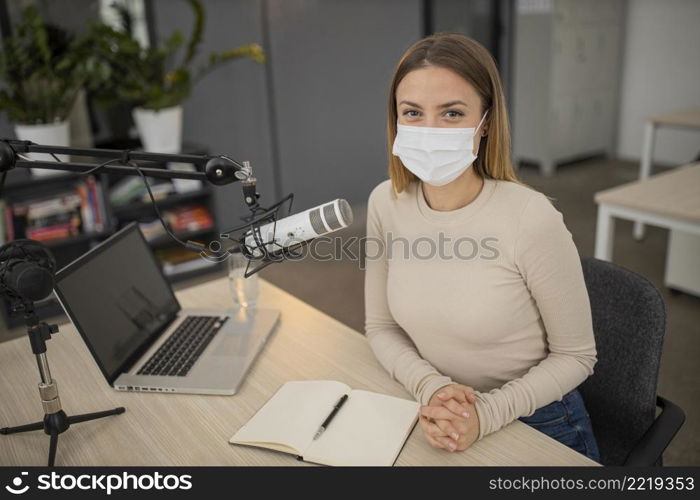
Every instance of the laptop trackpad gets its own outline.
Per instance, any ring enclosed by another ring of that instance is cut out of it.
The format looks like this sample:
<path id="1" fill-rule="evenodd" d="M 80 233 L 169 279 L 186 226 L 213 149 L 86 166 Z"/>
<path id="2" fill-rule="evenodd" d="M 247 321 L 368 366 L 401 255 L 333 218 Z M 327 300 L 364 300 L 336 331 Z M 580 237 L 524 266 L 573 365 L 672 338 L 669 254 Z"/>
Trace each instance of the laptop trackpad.
<path id="1" fill-rule="evenodd" d="M 230 316 L 227 322 L 223 325 L 222 329 L 212 342 L 211 355 L 221 357 L 243 357 L 247 359 L 251 355 L 255 356 L 261 344 L 265 342 L 279 318 L 279 312 L 272 310 L 262 310 L 248 311 L 243 308 Z"/>
<path id="2" fill-rule="evenodd" d="M 252 331 L 247 331 L 245 332 L 228 332 L 223 335 L 219 335 L 212 350 L 212 355 L 217 356 L 234 356 L 244 354 L 250 349 L 252 338 Z"/>

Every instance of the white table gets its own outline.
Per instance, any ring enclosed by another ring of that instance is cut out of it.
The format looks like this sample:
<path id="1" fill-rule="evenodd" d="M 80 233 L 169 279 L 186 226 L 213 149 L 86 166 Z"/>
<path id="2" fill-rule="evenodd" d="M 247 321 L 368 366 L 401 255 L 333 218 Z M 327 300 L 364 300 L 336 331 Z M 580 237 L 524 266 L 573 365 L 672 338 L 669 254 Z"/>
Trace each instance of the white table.
<path id="1" fill-rule="evenodd" d="M 700 129 L 700 107 L 663 114 L 655 115 L 648 117 L 645 125 L 640 167 L 639 180 L 647 179 L 650 175 L 653 158 L 656 131 L 661 126 L 681 128 L 696 128 Z M 635 239 L 642 239 L 644 235 L 644 225 L 643 221 L 636 221 L 634 225 L 634 235 Z"/>
<path id="2" fill-rule="evenodd" d="M 629 183 L 596 193 L 594 198 L 598 208 L 595 249 L 595 258 L 611 261 L 613 256 L 614 218 L 621 218 L 668 228 L 673 236 L 677 232 L 696 241 L 700 238 L 700 163 L 692 163 L 646 179 Z M 666 266 L 666 285 L 693 293 L 698 293 L 696 282 L 700 281 L 700 268 L 697 261 L 700 257 L 700 252 L 694 258 L 690 255 L 680 267 L 679 271 L 690 284 L 686 286 L 675 285 L 676 280 L 673 275 L 673 259 L 669 250 Z"/>

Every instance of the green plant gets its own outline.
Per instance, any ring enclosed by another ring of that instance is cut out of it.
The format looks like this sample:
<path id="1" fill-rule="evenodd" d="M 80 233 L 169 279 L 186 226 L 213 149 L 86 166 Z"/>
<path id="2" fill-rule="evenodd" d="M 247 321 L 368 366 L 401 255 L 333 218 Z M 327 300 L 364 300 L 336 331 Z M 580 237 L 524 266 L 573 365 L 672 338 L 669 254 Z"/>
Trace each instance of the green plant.
<path id="1" fill-rule="evenodd" d="M 184 35 L 178 29 L 158 47 L 142 48 L 126 29 L 122 31 L 103 25 L 94 26 L 92 32 L 93 50 L 100 63 L 100 82 L 96 87 L 96 96 L 102 100 L 117 100 L 130 102 L 135 106 L 153 110 L 168 108 L 182 103 L 189 95 L 193 86 L 202 78 L 216 67 L 225 62 L 241 58 L 249 58 L 260 63 L 265 61 L 265 53 L 259 44 L 247 44 L 222 52 L 210 54 L 205 64 L 201 66 L 193 73 L 191 67 L 197 54 L 204 30 L 205 17 L 204 8 L 199 0 L 187 0 L 194 13 L 194 24 L 191 36 L 185 45 Z M 120 16 L 125 27 L 130 24 L 125 11 L 120 9 Z M 184 46 L 184 55 L 179 64 L 175 64 L 176 54 Z"/>
<path id="2" fill-rule="evenodd" d="M 15 26 L 13 35 L 3 41 L 3 48 L 0 52 L 0 79 L 3 84 L 0 90 L 0 110 L 5 111 L 13 122 L 23 124 L 47 124 L 66 119 L 80 90 L 91 78 L 88 68 L 91 58 L 89 47 L 84 38 L 73 37 L 63 30 L 55 26 L 44 22 L 38 10 L 32 5 L 22 10 L 20 22 Z"/>

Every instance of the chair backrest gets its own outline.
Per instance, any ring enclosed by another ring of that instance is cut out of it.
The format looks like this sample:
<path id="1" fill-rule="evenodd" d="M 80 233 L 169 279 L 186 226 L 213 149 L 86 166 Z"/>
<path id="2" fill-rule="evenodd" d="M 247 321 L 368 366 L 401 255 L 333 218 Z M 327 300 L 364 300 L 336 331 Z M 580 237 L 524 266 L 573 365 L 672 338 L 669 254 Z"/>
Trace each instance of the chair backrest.
<path id="1" fill-rule="evenodd" d="M 594 369 L 594 374 L 583 383 L 580 388 L 590 415 L 604 465 L 622 465 L 629 452 L 652 423 L 655 417 L 658 375 L 666 324 L 666 311 L 664 302 L 659 291 L 648 279 L 615 264 L 592 258 L 581 258 L 582 266 L 591 306 L 593 326 L 596 342 L 598 361 Z"/>

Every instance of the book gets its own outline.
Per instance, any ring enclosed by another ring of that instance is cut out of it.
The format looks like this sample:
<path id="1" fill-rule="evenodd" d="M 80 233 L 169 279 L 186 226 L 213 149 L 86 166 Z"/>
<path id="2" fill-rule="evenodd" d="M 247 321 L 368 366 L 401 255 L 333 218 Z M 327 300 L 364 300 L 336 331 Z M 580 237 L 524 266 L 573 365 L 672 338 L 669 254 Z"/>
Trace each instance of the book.
<path id="1" fill-rule="evenodd" d="M 154 219 L 154 220 L 146 222 L 139 223 L 140 229 L 145 239 L 150 242 L 167 233 L 166 232 L 161 223 L 159 219 Z"/>
<path id="2" fill-rule="evenodd" d="M 141 190 L 145 190 L 141 176 L 135 176 L 133 177 L 126 177 L 119 180 L 110 188 L 109 193 L 110 200 L 112 204 L 117 205 L 125 204 L 133 198 L 136 194 L 140 195 Z"/>
<path id="3" fill-rule="evenodd" d="M 27 217 L 31 220 L 38 219 L 56 214 L 70 212 L 80 205 L 80 196 L 76 193 L 67 193 L 56 197 L 30 203 L 27 206 Z"/>
<path id="4" fill-rule="evenodd" d="M 6 226 L 6 220 L 5 215 L 6 203 L 4 199 L 0 199 L 0 245 L 5 243 L 7 236 L 6 229 L 5 224 Z"/>
<path id="5" fill-rule="evenodd" d="M 154 253 L 158 260 L 165 264 L 175 265 L 197 259 L 201 259 L 201 256 L 197 253 L 183 247 L 178 246 L 169 248 L 156 249 Z"/>
<path id="6" fill-rule="evenodd" d="M 174 188 L 177 193 L 183 193 L 202 189 L 202 181 L 198 180 L 180 179 L 173 179 Z M 171 170 L 182 171 L 197 171 L 194 165 L 186 163 L 174 162 L 169 162 L 166 167 Z"/>
<path id="7" fill-rule="evenodd" d="M 419 404 L 413 401 L 362 390 L 354 390 L 345 384 L 337 381 L 320 380 L 316 381 L 291 381 L 286 383 L 259 409 L 257 413 L 230 438 L 229 443 L 270 449 L 295 455 L 298 459 L 319 464 L 337 466 L 392 466 L 418 419 Z M 345 393 L 349 396 L 327 428 L 317 439 L 313 439 L 319 428 L 338 401 Z"/>
<path id="8" fill-rule="evenodd" d="M 87 179 L 88 199 L 90 200 L 90 210 L 93 224 L 91 230 L 97 232 L 102 232 L 104 228 L 104 223 L 102 215 L 102 211 L 100 205 L 100 194 L 98 191 L 97 184 L 94 176 L 89 176 Z"/>
<path id="9" fill-rule="evenodd" d="M 84 183 L 77 186 L 77 191 L 80 197 L 81 201 L 80 205 L 81 207 L 80 212 L 83 225 L 83 231 L 88 232 L 93 231 L 94 227 L 91 210 L 88 201 L 87 187 Z"/>
<path id="10" fill-rule="evenodd" d="M 78 230 L 79 220 L 75 220 L 68 223 L 45 227 L 29 229 L 26 234 L 27 238 L 39 241 L 46 241 L 61 240 L 78 235 L 79 234 Z"/>
<path id="11" fill-rule="evenodd" d="M 5 235 L 7 242 L 19 238 L 28 238 L 40 241 L 56 241 L 74 237 L 86 233 L 90 233 L 102 230 L 105 219 L 104 207 L 99 204 L 102 191 L 94 176 L 88 176 L 67 186 L 62 191 L 56 192 L 49 196 L 45 196 L 5 203 L 4 216 Z"/>
<path id="12" fill-rule="evenodd" d="M 15 239 L 14 237 L 13 212 L 12 205 L 6 204 L 4 208 L 5 222 L 5 237 L 6 241 L 11 241 Z"/>
<path id="13" fill-rule="evenodd" d="M 163 183 L 154 183 L 151 187 L 151 192 L 155 200 L 158 201 L 162 200 L 168 197 L 169 194 L 173 192 L 173 184 L 169 182 Z M 151 203 L 151 199 L 149 194 L 144 186 L 140 201 L 143 203 Z"/>
<path id="14" fill-rule="evenodd" d="M 116 182 L 109 190 L 109 199 L 113 206 L 118 207 L 126 206 L 133 201 L 141 200 L 144 202 L 150 202 L 150 198 L 148 194 L 143 179 L 139 176 L 124 178 Z M 155 197 L 158 198 L 158 193 L 165 192 L 166 194 L 174 189 L 172 183 L 167 180 L 158 179 L 147 177 L 146 179 Z"/>

